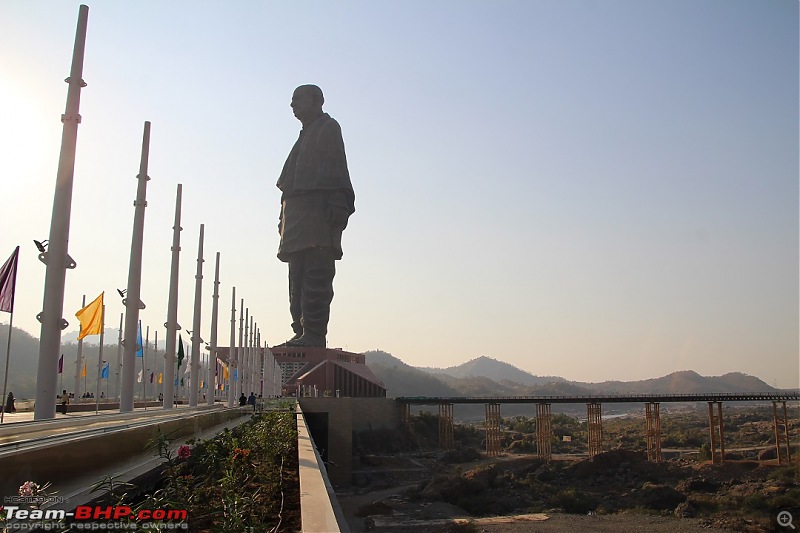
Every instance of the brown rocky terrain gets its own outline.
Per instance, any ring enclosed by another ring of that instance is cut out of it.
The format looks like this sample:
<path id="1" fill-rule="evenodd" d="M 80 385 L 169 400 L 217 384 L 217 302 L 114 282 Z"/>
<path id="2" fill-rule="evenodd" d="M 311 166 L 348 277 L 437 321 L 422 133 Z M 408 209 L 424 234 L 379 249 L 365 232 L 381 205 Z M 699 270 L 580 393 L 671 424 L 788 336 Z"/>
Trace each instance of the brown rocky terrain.
<path id="1" fill-rule="evenodd" d="M 353 532 L 366 531 L 401 533 L 575 531 L 731 531 L 754 532 L 776 530 L 775 517 L 779 510 L 790 510 L 800 517 L 800 491 L 796 448 L 794 466 L 779 466 L 774 458 L 775 446 L 763 441 L 769 434 L 769 421 L 757 420 L 748 412 L 731 424 L 730 447 L 734 449 L 723 464 L 711 464 L 698 448 L 676 448 L 666 455 L 672 458 L 656 463 L 647 461 L 645 451 L 618 447 L 590 458 L 580 453 L 559 453 L 548 463 L 529 453 L 512 453 L 508 450 L 525 450 L 524 436 L 509 430 L 505 440 L 505 453 L 491 459 L 478 452 L 479 445 L 445 452 L 431 449 L 390 453 L 361 453 L 355 466 L 354 487 L 338 495 Z M 639 420 L 609 424 L 608 441 L 622 440 L 636 448 Z M 681 445 L 681 439 L 693 439 L 693 424 L 690 415 L 672 440 Z M 457 430 L 456 442 L 470 442 L 469 430 Z"/>

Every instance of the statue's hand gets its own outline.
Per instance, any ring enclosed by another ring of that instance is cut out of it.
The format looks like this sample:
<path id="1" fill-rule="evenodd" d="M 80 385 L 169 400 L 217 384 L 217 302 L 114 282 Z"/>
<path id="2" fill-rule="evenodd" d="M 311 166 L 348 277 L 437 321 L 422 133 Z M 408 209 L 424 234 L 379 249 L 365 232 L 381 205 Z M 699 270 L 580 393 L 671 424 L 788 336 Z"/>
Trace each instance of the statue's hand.
<path id="1" fill-rule="evenodd" d="M 332 228 L 344 230 L 348 224 L 349 213 L 347 209 L 343 207 L 334 205 L 329 206 L 328 214 L 329 222 Z"/>

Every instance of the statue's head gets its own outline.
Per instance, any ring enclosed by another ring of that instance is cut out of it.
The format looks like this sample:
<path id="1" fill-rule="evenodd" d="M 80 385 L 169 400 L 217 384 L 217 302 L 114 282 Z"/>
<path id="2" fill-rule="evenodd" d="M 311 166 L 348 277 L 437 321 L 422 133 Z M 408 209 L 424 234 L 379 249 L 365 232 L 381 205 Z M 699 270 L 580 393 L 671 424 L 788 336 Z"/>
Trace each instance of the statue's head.
<path id="1" fill-rule="evenodd" d="M 295 89 L 292 98 L 291 106 L 295 115 L 304 125 L 310 122 L 322 113 L 322 106 L 324 103 L 324 97 L 321 89 L 315 85 L 301 85 Z"/>

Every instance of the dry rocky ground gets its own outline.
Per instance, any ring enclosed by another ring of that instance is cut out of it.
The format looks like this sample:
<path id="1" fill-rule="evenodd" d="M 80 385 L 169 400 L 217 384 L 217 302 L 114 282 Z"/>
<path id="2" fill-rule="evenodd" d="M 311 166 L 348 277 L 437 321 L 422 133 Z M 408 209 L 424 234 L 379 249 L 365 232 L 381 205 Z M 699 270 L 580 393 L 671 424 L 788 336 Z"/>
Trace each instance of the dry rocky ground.
<path id="1" fill-rule="evenodd" d="M 780 466 L 766 454 L 753 449 L 754 458 L 729 460 L 720 465 L 679 456 L 659 463 L 648 462 L 644 452 L 615 449 L 590 458 L 579 455 L 558 455 L 548 463 L 530 454 L 505 453 L 491 459 L 468 447 L 454 451 L 414 451 L 362 454 L 355 465 L 354 486 L 337 496 L 353 532 L 369 531 L 399 533 L 466 533 L 577 532 L 681 532 L 720 531 L 743 532 L 786 531 L 774 522 L 778 510 L 793 510 L 796 522 L 800 522 L 800 490 L 796 456 L 793 466 Z"/>

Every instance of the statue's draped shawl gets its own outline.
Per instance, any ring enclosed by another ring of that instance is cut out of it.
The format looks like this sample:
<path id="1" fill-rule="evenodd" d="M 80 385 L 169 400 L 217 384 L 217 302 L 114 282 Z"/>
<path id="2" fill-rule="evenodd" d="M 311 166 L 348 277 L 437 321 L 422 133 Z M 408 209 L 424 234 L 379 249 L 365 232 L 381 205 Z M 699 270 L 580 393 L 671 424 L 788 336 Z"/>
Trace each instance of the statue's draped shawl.
<path id="1" fill-rule="evenodd" d="M 282 191 L 281 240 L 278 256 L 282 261 L 288 261 L 289 254 L 313 247 L 333 247 L 337 259 L 341 258 L 341 230 L 332 229 L 328 221 L 328 211 L 332 206 L 347 209 L 348 215 L 354 213 L 354 193 L 350 179 L 340 125 L 325 112 L 311 124 L 302 130 L 286 161 L 276 186 Z"/>

